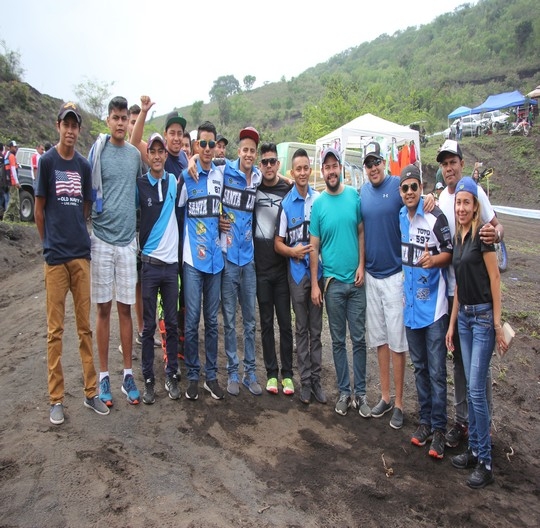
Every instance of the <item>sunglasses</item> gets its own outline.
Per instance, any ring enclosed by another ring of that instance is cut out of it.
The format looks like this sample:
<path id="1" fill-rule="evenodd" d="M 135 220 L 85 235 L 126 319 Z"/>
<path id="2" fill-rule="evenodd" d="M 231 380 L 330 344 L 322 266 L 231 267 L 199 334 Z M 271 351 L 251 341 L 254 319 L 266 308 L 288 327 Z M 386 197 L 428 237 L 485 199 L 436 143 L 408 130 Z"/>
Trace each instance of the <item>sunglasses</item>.
<path id="1" fill-rule="evenodd" d="M 419 187 L 418 183 L 413 183 L 411 184 L 405 184 L 401 185 L 401 189 L 403 193 L 407 193 L 409 191 L 409 187 L 413 193 L 417 191 Z"/>
<path id="2" fill-rule="evenodd" d="M 382 160 L 380 159 L 376 159 L 378 160 L 370 161 L 366 162 L 365 164 L 366 168 L 370 169 L 375 166 L 375 167 L 379 166 L 382 162 Z"/>
<path id="3" fill-rule="evenodd" d="M 199 144 L 202 149 L 204 149 L 208 146 L 211 149 L 215 148 L 216 144 L 216 142 L 212 140 L 209 141 L 205 140 L 199 140 Z"/>
<path id="4" fill-rule="evenodd" d="M 274 166 L 277 162 L 278 161 L 277 158 L 267 158 L 261 160 L 261 164 L 266 167 L 267 166 L 270 164 L 272 166 Z"/>

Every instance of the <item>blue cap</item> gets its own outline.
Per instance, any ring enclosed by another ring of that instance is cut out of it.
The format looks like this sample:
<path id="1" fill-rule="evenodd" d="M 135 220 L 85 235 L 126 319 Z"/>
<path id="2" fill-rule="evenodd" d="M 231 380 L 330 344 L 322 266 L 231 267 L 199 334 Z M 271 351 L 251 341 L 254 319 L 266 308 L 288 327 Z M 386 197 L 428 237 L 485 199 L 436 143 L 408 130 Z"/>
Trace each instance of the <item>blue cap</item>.
<path id="1" fill-rule="evenodd" d="M 471 193 L 474 197 L 478 198 L 478 187 L 475 181 L 470 177 L 463 177 L 458 183 L 456 187 L 455 194 L 461 191 L 465 191 Z"/>

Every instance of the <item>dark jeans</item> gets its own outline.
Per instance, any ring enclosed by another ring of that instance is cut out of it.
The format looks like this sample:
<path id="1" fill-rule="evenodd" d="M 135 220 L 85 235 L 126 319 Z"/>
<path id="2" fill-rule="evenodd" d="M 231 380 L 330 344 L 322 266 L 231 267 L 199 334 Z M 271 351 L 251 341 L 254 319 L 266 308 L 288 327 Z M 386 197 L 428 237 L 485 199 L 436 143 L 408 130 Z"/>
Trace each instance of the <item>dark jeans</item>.
<path id="1" fill-rule="evenodd" d="M 447 416 L 446 404 L 447 394 L 446 365 L 446 348 L 445 339 L 447 328 L 447 315 L 445 315 L 427 327 L 419 329 L 412 329 L 406 326 L 406 332 L 410 355 L 414 368 L 415 379 L 420 412 L 420 424 L 428 425 L 431 430 L 446 432 Z"/>
<path id="2" fill-rule="evenodd" d="M 259 308 L 263 356 L 268 379 L 278 377 L 278 364 L 274 332 L 274 309 L 279 327 L 281 371 L 282 378 L 293 378 L 292 362 L 293 346 L 291 309 L 289 289 L 287 278 L 287 268 L 283 267 L 278 270 L 271 270 L 267 272 L 257 274 L 257 297 Z"/>
<path id="3" fill-rule="evenodd" d="M 178 337 L 177 314 L 178 284 L 178 264 L 167 264 L 163 266 L 142 262 L 142 286 L 143 316 L 144 326 L 142 336 L 142 370 L 144 379 L 154 378 L 153 364 L 154 360 L 154 336 L 156 329 L 156 308 L 158 289 L 161 294 L 166 332 L 167 365 L 166 370 L 167 375 L 178 373 Z"/>

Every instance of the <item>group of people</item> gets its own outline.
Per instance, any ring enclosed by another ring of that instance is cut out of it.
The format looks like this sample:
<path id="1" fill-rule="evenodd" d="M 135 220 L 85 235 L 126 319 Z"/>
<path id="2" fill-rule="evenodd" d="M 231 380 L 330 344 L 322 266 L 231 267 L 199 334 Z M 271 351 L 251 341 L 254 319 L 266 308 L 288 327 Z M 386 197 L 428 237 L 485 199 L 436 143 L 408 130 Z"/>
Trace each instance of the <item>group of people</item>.
<path id="1" fill-rule="evenodd" d="M 404 167 L 399 178 L 387 173 L 384 153 L 376 141 L 365 146 L 364 167 L 368 180 L 359 191 L 343 184 L 341 153 L 331 147 L 323 151 L 320 164 L 326 188 L 320 193 L 309 184 L 312 169 L 307 151 L 299 149 L 293 154 L 290 178 L 282 176 L 275 143 L 261 143 L 258 131 L 250 126 L 239 131 L 238 157 L 234 162 L 223 157 L 227 141 L 210 121 L 201 124 L 189 149 L 184 151 L 186 120 L 175 111 L 167 116 L 164 134 L 154 133 L 143 141 L 144 122 L 153 103 L 147 95 L 129 109 L 125 97 L 115 97 L 109 102 L 107 122 L 109 133 L 98 136 L 87 161 L 75 148 L 82 120 L 76 104 L 64 103 L 57 116 L 58 143 L 39 160 L 36 194 L 36 224 L 43 242 L 47 303 L 50 422 L 64 423 L 64 382 L 61 363 L 66 294 L 73 292 L 85 391 L 84 405 L 105 416 L 114 402 L 109 365 L 109 346 L 112 300 L 116 300 L 124 368 L 120 389 L 130 404 L 154 404 L 156 397 L 154 358 L 157 295 L 161 297 L 166 333 L 165 391 L 172 400 L 180 398 L 179 351 L 184 357 L 187 381 L 185 398 L 198 400 L 201 371 L 199 332 L 201 309 L 204 320 L 204 389 L 217 401 L 226 395 L 218 380 L 218 312 L 222 310 L 228 394 L 238 396 L 242 387 L 256 397 L 264 392 L 257 377 L 255 344 L 256 306 L 258 302 L 267 393 L 295 395 L 291 306 L 295 314 L 296 362 L 301 403 L 328 402 L 321 380 L 323 303 L 327 311 L 338 393 L 334 412 L 345 416 L 352 406 L 363 418 L 379 418 L 391 412 L 390 427 L 400 429 L 404 422 L 403 389 L 407 349 L 414 365 L 420 412 L 419 424 L 410 441 L 421 447 L 431 438 L 429 456 L 443 458 L 445 445 L 455 447 L 468 436 L 469 450 L 451 460 L 457 468 L 475 467 L 468 484 L 479 488 L 493 481 L 489 435 L 490 419 L 486 387 L 494 341 L 503 351 L 499 281 L 493 245 L 504 233 L 483 191 L 469 178 L 462 178 L 463 158 L 458 142 L 446 140 L 437 157 L 446 185 L 436 208 L 433 195 L 422 196 L 422 178 L 417 164 Z M 456 424 L 446 432 L 446 348 L 453 350 L 455 368 Z M 367 404 L 367 347 L 377 349 L 381 395 L 373 409 Z M 137 338 L 142 344 L 143 394 L 138 391 L 132 367 L 132 304 L 137 308 Z M 99 374 L 93 364 L 90 302 L 97 305 L 96 328 Z M 241 370 L 235 317 L 239 303 L 243 328 L 243 353 Z M 352 344 L 352 381 L 347 350 L 347 327 Z M 274 317 L 279 326 L 279 355 L 274 334 Z M 392 370 L 395 399 L 391 398 Z M 91 234 L 85 223 L 91 218 Z"/>

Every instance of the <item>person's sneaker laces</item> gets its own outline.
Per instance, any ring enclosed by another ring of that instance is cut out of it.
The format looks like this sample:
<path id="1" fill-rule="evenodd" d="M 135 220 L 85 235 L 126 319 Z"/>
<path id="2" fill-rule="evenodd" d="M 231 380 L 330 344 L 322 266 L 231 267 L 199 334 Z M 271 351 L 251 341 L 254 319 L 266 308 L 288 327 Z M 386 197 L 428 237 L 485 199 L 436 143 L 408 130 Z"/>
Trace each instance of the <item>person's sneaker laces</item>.
<path id="1" fill-rule="evenodd" d="M 468 469 L 474 467 L 478 464 L 478 457 L 474 455 L 471 449 L 467 448 L 465 452 L 459 455 L 454 456 L 451 458 L 451 462 L 452 466 L 458 469 Z"/>
<path id="2" fill-rule="evenodd" d="M 309 404 L 311 400 L 312 386 L 307 384 L 303 384 L 300 391 L 299 398 L 301 402 L 305 404 Z"/>
<path id="3" fill-rule="evenodd" d="M 364 418 L 369 418 L 371 415 L 371 409 L 367 403 L 367 399 L 365 395 L 356 394 L 352 400 L 352 407 L 358 411 L 360 416 Z"/>
<path id="4" fill-rule="evenodd" d="M 136 352 L 133 349 L 132 351 L 132 360 L 136 360 L 137 358 Z M 123 357 L 123 350 L 122 345 L 119 345 L 118 348 L 119 351 L 122 355 Z"/>
<path id="5" fill-rule="evenodd" d="M 489 470 L 484 462 L 480 461 L 476 466 L 474 470 L 467 480 L 467 484 L 470 488 L 475 489 L 480 489 L 485 487 L 485 486 L 494 482 L 493 472 L 491 468 Z"/>
<path id="6" fill-rule="evenodd" d="M 232 395 L 234 396 L 238 396 L 239 392 L 239 382 L 238 375 L 236 374 L 231 374 L 229 377 L 227 387 L 227 392 Z"/>
<path id="7" fill-rule="evenodd" d="M 398 430 L 402 428 L 404 419 L 403 415 L 403 411 L 399 408 L 395 407 L 390 421 L 389 424 L 393 429 Z"/>
<path id="8" fill-rule="evenodd" d="M 457 447 L 462 441 L 468 438 L 468 429 L 467 425 L 456 422 L 452 428 L 448 431 L 445 437 L 445 442 L 447 447 L 453 448 Z"/>
<path id="9" fill-rule="evenodd" d="M 383 416 L 385 414 L 393 409 L 393 405 L 392 402 L 386 403 L 381 397 L 381 399 L 377 405 L 371 409 L 371 416 L 375 418 L 379 418 Z"/>
<path id="10" fill-rule="evenodd" d="M 341 394 L 336 404 L 335 408 L 335 412 L 340 415 L 345 416 L 348 412 L 348 410 L 351 405 L 351 396 L 347 394 Z"/>
<path id="11" fill-rule="evenodd" d="M 428 454 L 432 457 L 438 459 L 442 459 L 444 456 L 445 440 L 445 436 L 442 431 L 434 430 L 433 437 Z"/>
<path id="12" fill-rule="evenodd" d="M 286 395 L 293 395 L 295 391 L 294 386 L 293 380 L 290 378 L 284 378 L 282 381 L 283 393 Z"/>
<path id="13" fill-rule="evenodd" d="M 144 388 L 142 400 L 144 404 L 153 404 L 155 401 L 155 381 L 151 378 L 147 378 L 144 383 Z"/>
<path id="14" fill-rule="evenodd" d="M 127 399 L 130 404 L 135 405 L 139 404 L 140 398 L 140 394 L 136 386 L 135 381 L 133 375 L 129 374 L 124 377 L 124 380 L 121 389 L 124 395 L 126 395 Z"/>
<path id="15" fill-rule="evenodd" d="M 64 421 L 64 417 L 63 404 L 61 403 L 57 403 L 50 406 L 50 421 L 52 424 L 59 425 L 63 423 Z"/>
<path id="16" fill-rule="evenodd" d="M 319 380 L 315 381 L 312 381 L 311 387 L 311 391 L 317 402 L 321 403 L 322 404 L 326 404 L 327 402 L 327 398 L 325 393 L 323 390 Z"/>
<path id="17" fill-rule="evenodd" d="M 245 387 L 247 387 L 250 392 L 254 395 L 260 395 L 262 394 L 262 390 L 254 374 L 244 375 L 242 382 Z"/>
<path id="18" fill-rule="evenodd" d="M 100 415 L 108 415 L 110 411 L 106 404 L 97 396 L 91 398 L 86 398 L 83 402 L 84 406 L 91 409 Z"/>
<path id="19" fill-rule="evenodd" d="M 192 381 L 189 381 L 188 386 L 185 393 L 186 398 L 190 400 L 197 400 L 198 398 L 198 381 L 194 380 L 190 380 Z"/>
<path id="20" fill-rule="evenodd" d="M 99 383 L 99 397 L 108 407 L 112 407 L 113 403 L 112 399 L 112 395 L 110 387 L 110 380 L 109 376 L 105 376 Z"/>
<path id="21" fill-rule="evenodd" d="M 268 379 L 266 387 L 267 392 L 268 392 L 272 394 L 278 394 L 278 381 L 276 377 Z"/>
<path id="22" fill-rule="evenodd" d="M 419 447 L 424 446 L 429 439 L 432 435 L 431 430 L 429 426 L 425 424 L 420 424 L 415 432 L 411 438 L 411 443 Z"/>
<path id="23" fill-rule="evenodd" d="M 165 383 L 165 388 L 169 395 L 169 399 L 176 400 L 180 398 L 180 390 L 178 384 L 178 378 L 176 374 L 167 375 Z"/>
<path id="24" fill-rule="evenodd" d="M 217 379 L 212 380 L 208 380 L 203 384 L 204 389 L 208 391 L 213 399 L 220 400 L 224 398 L 225 394 L 223 390 L 220 386 Z"/>

